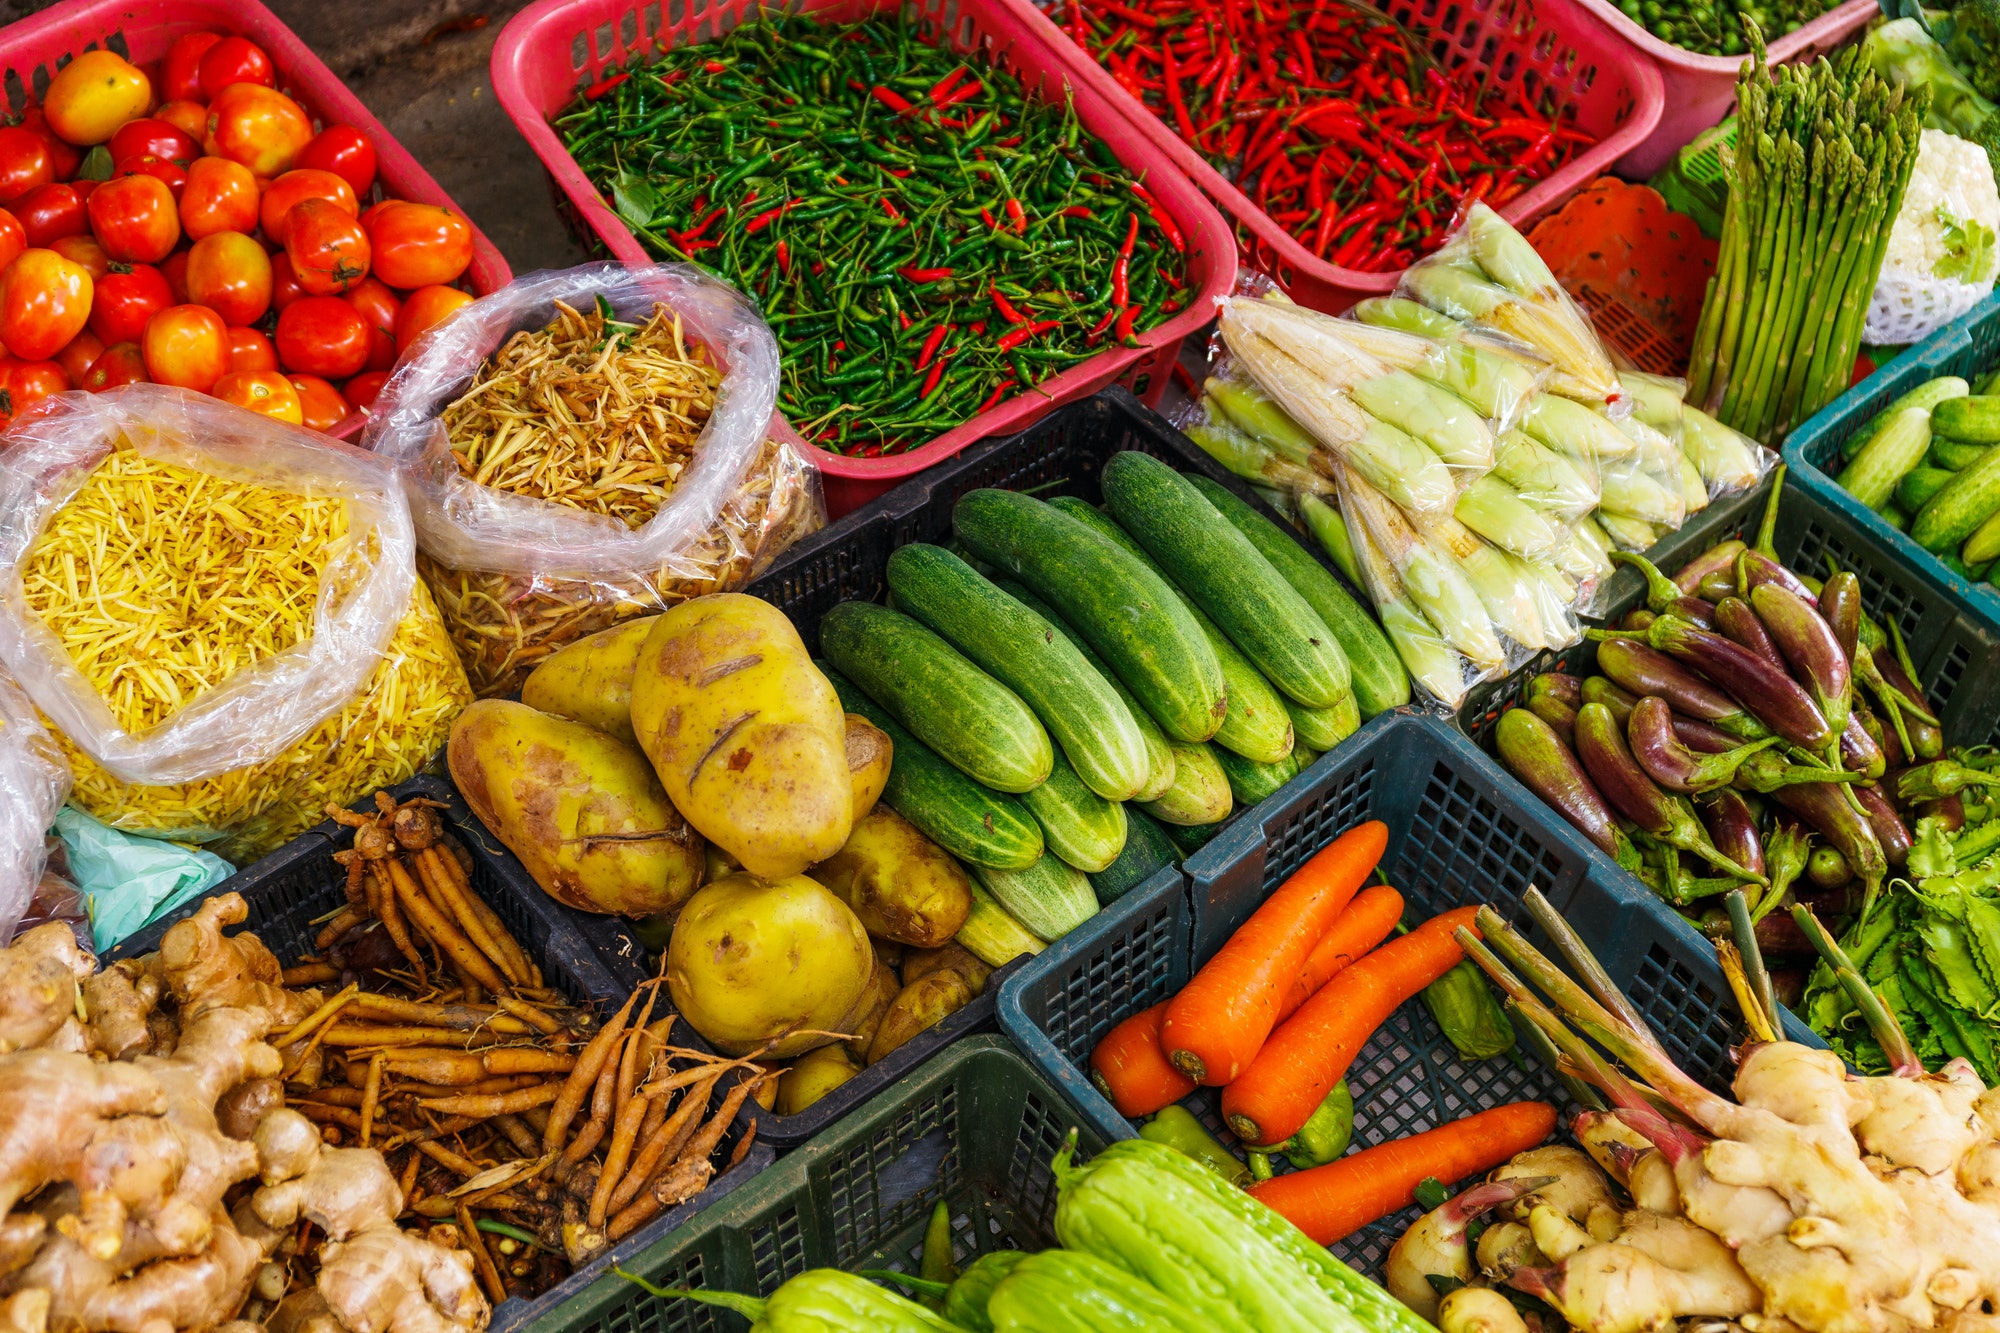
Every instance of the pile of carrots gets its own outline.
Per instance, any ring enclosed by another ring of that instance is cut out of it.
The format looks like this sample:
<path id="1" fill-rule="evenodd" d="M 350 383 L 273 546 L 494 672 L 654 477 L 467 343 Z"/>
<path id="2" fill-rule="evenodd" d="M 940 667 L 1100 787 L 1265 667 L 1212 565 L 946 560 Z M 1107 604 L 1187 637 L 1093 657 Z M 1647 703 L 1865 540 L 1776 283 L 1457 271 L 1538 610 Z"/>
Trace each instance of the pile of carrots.
<path id="1" fill-rule="evenodd" d="M 1376 820 L 1348 831 L 1310 859 L 1266 900 L 1175 997 L 1127 1018 L 1109 1032 L 1090 1055 L 1092 1081 L 1128 1118 L 1151 1115 L 1205 1086 L 1221 1087 L 1221 1111 L 1232 1132 L 1247 1146 L 1277 1145 L 1297 1131 L 1328 1096 L 1381 1023 L 1465 957 L 1452 932 L 1472 926 L 1475 906 L 1448 911 L 1390 941 L 1405 906 L 1401 893 L 1387 886 L 1362 887 L 1387 850 L 1388 826 Z M 1450 1182 L 1490 1169 L 1548 1138 L 1556 1113 L 1546 1102 L 1521 1102 L 1485 1111 L 1437 1129 L 1351 1154 L 1337 1161 L 1257 1183 L 1249 1191 L 1324 1245 L 1413 1203 L 1417 1186 L 1428 1177 Z"/>

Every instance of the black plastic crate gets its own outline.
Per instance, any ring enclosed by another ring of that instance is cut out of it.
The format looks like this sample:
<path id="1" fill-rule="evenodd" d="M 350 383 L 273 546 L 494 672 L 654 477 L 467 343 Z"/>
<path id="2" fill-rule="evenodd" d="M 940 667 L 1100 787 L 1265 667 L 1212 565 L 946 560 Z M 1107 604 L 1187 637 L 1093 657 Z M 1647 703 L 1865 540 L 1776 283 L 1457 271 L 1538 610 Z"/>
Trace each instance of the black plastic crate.
<path id="1" fill-rule="evenodd" d="M 573 914 L 546 896 L 516 859 L 486 831 L 448 780 L 423 775 L 388 790 L 400 801 L 422 796 L 445 803 L 440 818 L 472 855 L 471 886 L 507 926 L 542 971 L 544 984 L 561 992 L 572 1002 L 608 1013 L 624 1003 L 635 983 L 616 978 L 567 918 Z M 156 951 L 169 927 L 196 912 L 202 900 L 231 891 L 242 895 L 250 912 L 241 929 L 255 933 L 284 966 L 314 952 L 315 923 L 345 902 L 345 870 L 331 858 L 352 843 L 352 833 L 329 819 L 116 946 L 104 956 L 107 963 Z M 772 1147 L 753 1143 L 743 1162 L 717 1176 L 706 1190 L 605 1250 L 596 1260 L 532 1301 L 509 1299 L 494 1309 L 490 1333 L 506 1333 L 558 1311 L 599 1279 L 743 1184 L 776 1160 Z M 721 1148 L 733 1151 L 753 1118 L 765 1115 L 752 1104 L 727 1131 Z M 698 1045 L 688 1034 L 675 1037 L 681 1045 Z M 372 799 L 354 808 L 372 811 Z"/>

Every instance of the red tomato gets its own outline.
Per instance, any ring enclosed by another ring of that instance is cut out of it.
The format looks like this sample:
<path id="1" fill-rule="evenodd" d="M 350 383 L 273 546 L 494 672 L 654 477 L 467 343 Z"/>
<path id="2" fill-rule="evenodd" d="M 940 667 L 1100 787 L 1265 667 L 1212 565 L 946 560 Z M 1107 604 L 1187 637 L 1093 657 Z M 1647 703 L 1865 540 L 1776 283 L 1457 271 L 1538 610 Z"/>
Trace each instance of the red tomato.
<path id="1" fill-rule="evenodd" d="M 168 184 L 148 174 L 113 178 L 91 193 L 87 207 L 92 229 L 114 261 L 156 263 L 172 252 L 181 235 L 177 206 Z"/>
<path id="2" fill-rule="evenodd" d="M 299 394 L 304 417 L 303 424 L 309 428 L 321 431 L 332 431 L 349 413 L 349 405 L 332 383 L 321 377 L 310 374 L 292 374 L 287 377 Z"/>
<path id="3" fill-rule="evenodd" d="M 94 282 L 101 281 L 110 271 L 111 259 L 100 243 L 93 236 L 85 235 L 58 238 L 49 248 L 85 269 L 90 275 Z"/>
<path id="4" fill-rule="evenodd" d="M 80 385 L 89 368 L 103 352 L 105 344 L 94 332 L 87 329 L 78 334 L 60 350 L 54 359 L 62 368 L 71 386 Z"/>
<path id="5" fill-rule="evenodd" d="M 123 342 L 108 347 L 93 364 L 77 386 L 92 392 L 101 392 L 127 384 L 149 382 L 141 349 L 136 342 Z"/>
<path id="6" fill-rule="evenodd" d="M 87 271 L 50 249 L 28 248 L 0 272 L 0 340 L 9 352 L 23 360 L 42 360 L 53 356 L 84 328 L 91 307 L 93 283 Z"/>
<path id="7" fill-rule="evenodd" d="M 246 327 L 230 327 L 228 331 L 230 350 L 230 367 L 232 371 L 250 371 L 277 370 L 279 366 L 275 350 L 267 337 L 257 329 Z"/>
<path id="8" fill-rule="evenodd" d="M 260 177 L 275 177 L 286 171 L 313 136 L 309 118 L 294 100 L 272 89 L 247 82 L 227 86 L 210 102 L 204 152 L 239 162 Z"/>
<path id="9" fill-rule="evenodd" d="M 169 124 L 187 134 L 197 146 L 197 150 L 206 133 L 207 109 L 203 102 L 190 100 L 173 100 L 154 111 L 154 118 Z"/>
<path id="10" fill-rule="evenodd" d="M 133 157 L 150 156 L 185 167 L 202 154 L 195 138 L 171 123 L 155 118 L 142 118 L 126 123 L 114 133 L 109 143 L 109 152 L 114 163 L 121 163 Z"/>
<path id="11" fill-rule="evenodd" d="M 296 425 L 305 424 L 300 393 L 282 373 L 271 371 L 229 371 L 216 381 L 210 391 L 216 397 L 241 408 Z"/>
<path id="12" fill-rule="evenodd" d="M 276 347 L 281 363 L 287 370 L 341 380 L 364 370 L 369 353 L 369 326 L 354 308 L 335 296 L 308 296 L 296 300 L 280 312 L 276 329 Z"/>
<path id="13" fill-rule="evenodd" d="M 223 231 L 201 239 L 190 250 L 186 274 L 188 300 L 218 312 L 227 325 L 248 325 L 261 318 L 269 306 L 272 290 L 272 260 L 255 239 L 241 233 Z"/>
<path id="14" fill-rule="evenodd" d="M 177 303 L 177 299 L 160 270 L 150 265 L 138 264 L 126 271 L 109 273 L 97 283 L 90 318 L 90 330 L 107 345 L 139 341 L 153 315 Z"/>
<path id="15" fill-rule="evenodd" d="M 148 155 L 125 159 L 118 163 L 114 176 L 147 175 L 160 180 L 167 185 L 178 210 L 178 202 L 182 196 L 188 177 L 187 171 L 178 164 Z"/>
<path id="16" fill-rule="evenodd" d="M 296 163 L 297 167 L 331 171 L 346 180 L 357 197 L 365 197 L 373 185 L 377 170 L 377 155 L 372 143 L 361 130 L 351 125 L 341 124 L 324 128 L 301 152 Z"/>
<path id="17" fill-rule="evenodd" d="M 342 388 L 342 395 L 353 409 L 365 413 L 370 412 L 389 376 L 388 370 L 371 370 L 349 380 Z"/>
<path id="18" fill-rule="evenodd" d="M 53 182 L 30 191 L 12 202 L 8 209 L 19 222 L 29 246 L 46 247 L 59 238 L 86 234 L 90 229 L 83 202 L 72 185 Z"/>
<path id="19" fill-rule="evenodd" d="M 441 286 L 424 286 L 410 293 L 404 300 L 395 328 L 396 352 L 399 357 L 407 352 L 412 344 L 425 332 L 474 299 L 468 294 L 453 288 Z"/>
<path id="20" fill-rule="evenodd" d="M 362 223 L 364 228 L 372 228 L 377 218 L 386 210 L 392 207 L 400 205 L 408 201 L 391 198 L 385 198 L 370 205 L 360 213 L 358 220 Z"/>
<path id="21" fill-rule="evenodd" d="M 221 34 L 204 31 L 185 33 L 174 41 L 161 63 L 160 96 L 168 100 L 198 101 L 203 100 L 199 79 L 200 64 L 207 52 L 223 40 Z"/>
<path id="22" fill-rule="evenodd" d="M 281 313 L 291 304 L 307 295 L 294 273 L 289 256 L 283 253 L 273 256 L 273 285 L 272 308 Z"/>
<path id="23" fill-rule="evenodd" d="M 10 210 L 0 209 L 0 269 L 28 246 L 24 228 L 17 217 Z"/>
<path id="24" fill-rule="evenodd" d="M 190 250 L 178 250 L 159 265 L 159 269 L 174 296 L 176 304 L 187 303 L 186 275 Z"/>
<path id="25" fill-rule="evenodd" d="M 368 236 L 353 216 L 343 211 L 338 205 L 323 199 L 307 199 L 294 206 L 286 220 L 286 249 L 295 278 L 307 292 L 317 295 L 339 295 L 367 275 L 371 254 Z"/>
<path id="26" fill-rule="evenodd" d="M 355 284 L 345 295 L 345 299 L 358 310 L 371 327 L 371 343 L 367 370 L 372 371 L 385 371 L 393 367 L 396 359 L 396 349 L 393 330 L 402 303 L 389 288 L 377 278 L 368 277 Z"/>
<path id="27" fill-rule="evenodd" d="M 275 70 L 267 54 L 254 43 L 240 36 L 227 36 L 209 47 L 202 57 L 199 66 L 200 91 L 211 103 L 227 86 L 242 83 L 272 87 L 275 82 Z"/>
<path id="28" fill-rule="evenodd" d="M 464 220 L 440 206 L 406 203 L 379 212 L 367 228 L 373 246 L 376 274 L 392 287 L 406 289 L 450 283 L 458 278 L 469 265 L 473 251 L 472 230 Z"/>
<path id="29" fill-rule="evenodd" d="M 5 385 L 12 420 L 18 420 L 43 399 L 69 390 L 71 385 L 68 375 L 57 361 L 45 359 L 10 363 L 5 368 Z"/>
<path id="30" fill-rule="evenodd" d="M 0 204 L 9 204 L 31 190 L 54 181 L 55 171 L 48 141 L 39 134 L 22 126 L 0 127 Z"/>
<path id="31" fill-rule="evenodd" d="M 308 199 L 318 199 L 331 202 L 352 219 L 358 212 L 358 203 L 351 185 L 337 173 L 321 169 L 301 168 L 287 172 L 265 187 L 259 204 L 259 216 L 266 237 L 277 247 L 286 243 L 289 214 L 296 205 Z"/>
<path id="32" fill-rule="evenodd" d="M 182 304 L 163 309 L 149 321 L 141 345 L 147 374 L 152 381 L 206 392 L 229 368 L 229 347 L 226 327 L 219 314 L 201 305 Z"/>
<path id="33" fill-rule="evenodd" d="M 77 148 L 61 139 L 49 126 L 40 106 L 31 104 L 21 115 L 19 125 L 40 135 L 49 146 L 54 176 L 57 181 L 71 180 L 81 163 L 82 154 Z"/>
<path id="34" fill-rule="evenodd" d="M 186 185 L 180 195 L 179 211 L 183 232 L 195 240 L 220 231 L 250 232 L 258 225 L 259 211 L 258 184 L 249 169 L 225 158 L 204 156 L 196 159 L 189 167 Z"/>
<path id="35" fill-rule="evenodd" d="M 151 84 L 145 72 L 111 50 L 101 49 L 82 52 L 51 79 L 42 99 L 42 110 L 50 128 L 61 138 L 74 145 L 105 144 L 116 130 L 130 120 L 145 115 L 153 104 Z"/>

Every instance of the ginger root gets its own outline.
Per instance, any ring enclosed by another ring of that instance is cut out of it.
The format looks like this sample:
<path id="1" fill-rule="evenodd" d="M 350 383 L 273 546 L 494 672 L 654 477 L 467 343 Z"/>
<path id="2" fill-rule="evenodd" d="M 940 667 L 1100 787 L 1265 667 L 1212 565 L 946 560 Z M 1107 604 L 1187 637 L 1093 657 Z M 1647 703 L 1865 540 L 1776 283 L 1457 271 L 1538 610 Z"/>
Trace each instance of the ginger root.
<path id="1" fill-rule="evenodd" d="M 78 946 L 74 933 L 65 922 L 49 922 L 24 933 L 0 952 L 0 1053 L 48 1047 L 73 1051 L 86 1049 L 77 1013 L 78 985 L 95 970 L 95 960 Z"/>
<path id="2" fill-rule="evenodd" d="M 194 915 L 174 925 L 164 935 L 155 965 L 179 1007 L 183 1024 L 219 1007 L 261 1011 L 268 1016 L 270 1029 L 290 1028 L 319 1006 L 322 997 L 317 990 L 286 990 L 282 984 L 282 970 L 277 960 L 252 932 L 223 936 L 221 928 L 248 920 L 248 908 L 240 894 L 228 893 L 206 900 Z"/>
<path id="3" fill-rule="evenodd" d="M 448 1250 L 407 1233 L 390 1223 L 363 1228 L 344 1241 L 328 1241 L 322 1248 L 317 1290 L 341 1326 L 351 1333 L 477 1333 L 486 1326 L 490 1309 L 474 1278 L 472 1257 L 463 1250 Z"/>

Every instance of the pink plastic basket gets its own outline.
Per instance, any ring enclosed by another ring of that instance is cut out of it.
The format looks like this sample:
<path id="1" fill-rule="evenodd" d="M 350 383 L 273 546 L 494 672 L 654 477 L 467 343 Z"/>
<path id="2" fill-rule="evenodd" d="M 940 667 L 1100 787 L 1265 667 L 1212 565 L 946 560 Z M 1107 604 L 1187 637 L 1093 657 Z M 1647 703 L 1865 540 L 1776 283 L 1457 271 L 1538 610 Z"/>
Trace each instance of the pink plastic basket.
<path id="1" fill-rule="evenodd" d="M 1577 126 L 1601 141 L 1500 210 L 1522 232 L 1645 139 L 1661 115 L 1660 75 L 1578 0 L 1380 0 L 1380 6 L 1426 43 L 1431 54 L 1453 72 L 1470 65 L 1485 80 L 1519 91 L 1535 106 L 1551 91 L 1564 105 L 1575 106 Z M 1116 83 L 1112 76 L 1028 0 L 1000 0 L 1062 45 L 1068 67 L 1080 80 L 1120 106 L 1135 128 L 1252 234 L 1251 255 L 1299 303 L 1332 313 L 1394 288 L 1399 272 L 1371 273 L 1335 266 L 1317 257 L 1218 172 L 1197 151 Z"/>
<path id="2" fill-rule="evenodd" d="M 829 507 L 837 517 L 982 438 L 1024 430 L 1056 407 L 1120 382 L 1156 406 L 1183 339 L 1211 318 L 1213 298 L 1226 294 L 1235 280 L 1236 251 L 1229 227 L 1210 202 L 1146 139 L 1133 133 L 1125 115 L 1094 83 L 1067 76 L 1066 39 L 1031 14 L 994 0 L 914 0 L 913 12 L 931 38 L 979 55 L 1020 78 L 1029 92 L 1055 101 L 1071 90 L 1081 126 L 1106 142 L 1125 167 L 1142 177 L 1186 237 L 1192 299 L 1173 319 L 1141 335 L 1139 348 L 1112 348 L 903 454 L 877 459 L 851 458 L 806 445 L 823 474 Z M 583 87 L 634 55 L 717 39 L 763 7 L 754 0 L 539 0 L 510 21 L 495 46 L 491 69 L 498 98 L 579 215 L 617 259 L 634 264 L 652 260 L 579 169 L 547 121 Z M 804 0 L 796 8 L 834 22 L 853 22 L 893 7 L 889 0 Z"/>
<path id="3" fill-rule="evenodd" d="M 1693 53 L 1661 41 L 1607 0 L 1575 0 L 1652 61 L 1659 71 L 1664 90 L 1664 109 L 1651 134 L 1616 164 L 1621 174 L 1634 178 L 1649 177 L 1665 166 L 1680 148 L 1725 118 L 1734 103 L 1734 86 L 1745 56 L 1710 56 Z M 1809 60 L 1840 45 L 1881 11 L 1877 0 L 1851 0 L 1768 44 L 1768 59 L 1774 65 Z"/>
<path id="4" fill-rule="evenodd" d="M 287 26 L 256 0 L 65 0 L 33 16 L 0 29 L 0 64 L 9 113 L 16 115 L 44 94 L 53 75 L 79 53 L 104 46 L 141 65 L 160 59 L 180 35 L 208 29 L 250 38 L 268 54 L 277 70 L 279 87 L 300 104 L 318 128 L 343 122 L 364 131 L 376 150 L 378 169 L 374 198 L 390 197 L 445 206 L 466 216 L 409 153 L 388 132 L 344 84 Z M 474 255 L 462 283 L 480 296 L 511 282 L 511 269 L 493 244 L 473 225 Z M 366 418 L 353 412 L 330 433 L 345 440 L 357 436 Z"/>

